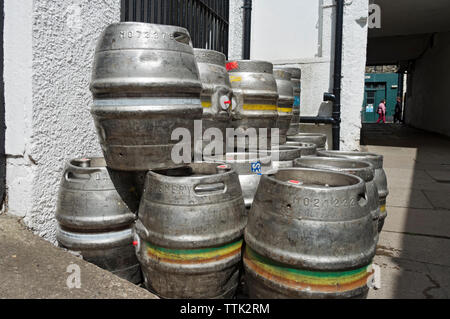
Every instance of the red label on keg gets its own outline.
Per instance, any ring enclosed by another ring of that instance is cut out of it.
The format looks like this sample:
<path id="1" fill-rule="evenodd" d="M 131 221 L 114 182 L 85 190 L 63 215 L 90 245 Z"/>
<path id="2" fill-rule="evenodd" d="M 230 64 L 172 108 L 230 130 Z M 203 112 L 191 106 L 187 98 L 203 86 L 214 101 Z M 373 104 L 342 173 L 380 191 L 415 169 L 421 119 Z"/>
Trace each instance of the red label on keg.
<path id="1" fill-rule="evenodd" d="M 138 246 L 138 241 L 133 241 L 133 246 L 136 246 L 134 247 Z"/>
<path id="2" fill-rule="evenodd" d="M 293 184 L 297 185 L 301 184 L 301 182 L 297 180 L 290 180 L 287 182 Z"/>
<path id="3" fill-rule="evenodd" d="M 221 165 L 217 167 L 220 169 L 228 169 L 228 166 L 226 165 Z"/>
<path id="4" fill-rule="evenodd" d="M 232 61 L 234 62 L 230 62 L 226 64 L 226 67 L 227 71 L 234 70 L 232 69 L 236 69 L 240 66 L 239 65 L 237 61 Z"/>

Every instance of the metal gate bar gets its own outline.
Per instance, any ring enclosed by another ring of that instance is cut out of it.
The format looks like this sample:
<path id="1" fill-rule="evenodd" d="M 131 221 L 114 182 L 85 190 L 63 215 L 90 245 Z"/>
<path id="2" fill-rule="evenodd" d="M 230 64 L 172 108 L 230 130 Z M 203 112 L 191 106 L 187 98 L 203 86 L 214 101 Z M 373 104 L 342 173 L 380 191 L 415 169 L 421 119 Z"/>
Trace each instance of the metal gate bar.
<path id="1" fill-rule="evenodd" d="M 121 0 L 121 21 L 132 21 L 171 25 L 175 25 L 187 28 L 190 33 L 194 47 L 214 50 L 219 51 L 227 55 L 228 51 L 229 17 L 229 0 Z"/>

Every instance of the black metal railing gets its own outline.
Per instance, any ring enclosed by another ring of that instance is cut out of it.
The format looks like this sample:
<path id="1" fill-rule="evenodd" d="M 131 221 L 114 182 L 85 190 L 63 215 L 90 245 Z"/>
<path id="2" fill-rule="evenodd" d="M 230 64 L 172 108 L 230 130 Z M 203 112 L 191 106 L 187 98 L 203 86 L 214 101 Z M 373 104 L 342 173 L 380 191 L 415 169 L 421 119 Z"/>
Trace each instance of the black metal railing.
<path id="1" fill-rule="evenodd" d="M 189 31 L 195 48 L 204 48 L 219 51 L 227 55 L 228 51 L 229 17 L 229 0 L 121 0 L 121 21 L 131 21 L 152 23 L 170 25 L 175 25 L 187 28 Z"/>

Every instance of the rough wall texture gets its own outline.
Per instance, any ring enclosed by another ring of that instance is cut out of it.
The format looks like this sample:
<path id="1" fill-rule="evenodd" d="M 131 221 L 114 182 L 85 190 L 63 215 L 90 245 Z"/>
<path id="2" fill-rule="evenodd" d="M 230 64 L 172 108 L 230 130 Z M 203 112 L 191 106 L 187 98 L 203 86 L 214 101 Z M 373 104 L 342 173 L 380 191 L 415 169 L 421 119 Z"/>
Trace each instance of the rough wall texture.
<path id="1" fill-rule="evenodd" d="M 243 10 L 244 0 L 230 0 L 230 8 L 229 31 L 229 59 L 242 59 L 243 55 Z"/>
<path id="2" fill-rule="evenodd" d="M 92 120 L 89 111 L 91 103 L 91 95 L 89 89 L 91 68 L 96 41 L 107 24 L 120 20 L 120 0 L 91 1 L 87 0 L 34 0 L 32 10 L 32 73 L 30 74 L 32 87 L 32 108 L 21 120 L 30 124 L 30 137 L 19 166 L 12 169 L 8 166 L 9 182 L 8 188 L 10 193 L 23 195 L 13 198 L 9 197 L 8 208 L 9 213 L 23 216 L 27 225 L 40 235 L 51 241 L 55 239 L 55 221 L 54 216 L 59 183 L 66 160 L 76 157 L 101 154 Z M 14 183 L 15 178 L 20 178 L 21 183 Z"/>
<path id="3" fill-rule="evenodd" d="M 440 33 L 435 36 L 433 47 L 429 48 L 423 56 L 423 57 L 416 61 L 415 65 L 412 71 L 410 86 L 408 90 L 405 115 L 406 123 L 414 127 L 442 134 L 450 137 L 450 126 L 449 122 L 450 114 L 450 107 L 448 107 L 448 89 L 450 85 L 450 32 L 445 33 Z"/>

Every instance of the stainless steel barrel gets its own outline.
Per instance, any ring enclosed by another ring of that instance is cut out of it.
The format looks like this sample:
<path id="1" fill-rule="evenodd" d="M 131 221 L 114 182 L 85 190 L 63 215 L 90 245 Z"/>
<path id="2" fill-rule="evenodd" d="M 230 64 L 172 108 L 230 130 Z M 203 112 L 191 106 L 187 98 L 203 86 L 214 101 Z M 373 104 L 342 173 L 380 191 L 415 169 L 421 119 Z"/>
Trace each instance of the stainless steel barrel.
<path id="1" fill-rule="evenodd" d="M 280 69 L 289 72 L 291 75 L 291 81 L 293 88 L 294 92 L 294 96 L 293 117 L 291 123 L 290 128 L 287 134 L 290 135 L 297 135 L 300 131 L 300 112 L 301 114 L 300 108 L 301 108 L 300 104 L 301 92 L 301 68 L 296 68 L 280 66 L 276 66 L 275 69 Z"/>
<path id="2" fill-rule="evenodd" d="M 316 133 L 299 133 L 299 134 L 292 136 L 288 136 L 287 140 L 292 142 L 311 143 L 316 144 L 318 152 L 320 150 L 325 150 L 327 139 L 327 138 L 326 134 Z"/>
<path id="3" fill-rule="evenodd" d="M 291 75 L 289 72 L 282 70 L 278 69 L 274 71 L 274 75 L 277 84 L 279 97 L 278 102 L 278 113 L 277 128 L 279 128 L 279 144 L 281 145 L 286 143 L 287 133 L 290 127 L 293 116 L 294 95 L 291 80 Z"/>
<path id="4" fill-rule="evenodd" d="M 274 172 L 272 165 L 270 153 L 266 150 L 261 153 L 228 153 L 224 155 L 213 156 L 204 158 L 205 162 L 224 163 L 231 166 L 236 171 L 239 176 L 239 179 L 246 207 L 248 210 L 252 206 L 253 200 L 255 195 L 262 175 Z"/>
<path id="5" fill-rule="evenodd" d="M 226 134 L 226 129 L 231 126 L 231 106 L 232 92 L 230 80 L 225 66 L 226 60 L 225 55 L 217 51 L 201 49 L 194 49 L 194 52 L 199 70 L 203 88 L 201 98 L 203 110 L 203 135 L 208 129 L 215 128 L 219 129 L 222 134 L 223 139 L 223 144 L 222 148 L 225 152 Z M 212 139 L 204 140 L 204 146 L 210 143 Z"/>
<path id="6" fill-rule="evenodd" d="M 243 139 L 243 143 L 249 148 L 253 150 L 262 149 L 267 149 L 271 144 L 271 129 L 276 127 L 278 116 L 277 108 L 278 96 L 277 84 L 273 74 L 273 65 L 269 62 L 259 61 L 241 60 L 239 61 L 228 61 L 227 66 L 233 91 L 232 114 L 232 123 L 238 137 L 238 139 Z M 255 129 L 259 145 L 249 145 L 249 139 L 245 136 L 248 129 Z M 259 129 L 267 129 L 267 134 L 260 134 Z M 233 138 L 236 142 L 233 144 L 237 145 L 237 139 Z M 232 149 L 231 146 L 228 150 Z"/>
<path id="7" fill-rule="evenodd" d="M 237 288 L 238 284 L 243 232 L 246 225 L 247 217 L 238 176 L 228 165 L 218 164 L 199 163 L 175 169 L 151 171 L 147 174 L 145 189 L 139 212 L 139 218 L 135 227 L 137 246 L 137 255 L 141 264 L 147 288 L 164 298 L 232 298 Z"/>
<path id="8" fill-rule="evenodd" d="M 374 180 L 378 190 L 379 196 L 381 216 L 380 215 L 379 231 L 381 231 L 384 225 L 384 222 L 387 216 L 386 204 L 386 200 L 389 193 L 386 174 L 383 168 L 383 156 L 377 154 L 366 152 L 356 152 L 334 151 L 319 151 L 317 156 L 326 157 L 330 157 L 345 158 L 349 159 L 366 161 L 371 163 L 374 167 L 375 171 L 375 175 Z"/>
<path id="9" fill-rule="evenodd" d="M 139 283 L 141 279 L 140 267 L 136 258 L 132 244 L 133 240 L 132 228 L 136 218 L 118 194 L 110 178 L 103 158 L 90 158 L 88 159 L 76 159 L 67 163 L 60 186 L 57 204 L 56 217 L 58 222 L 57 235 L 57 240 L 60 245 L 72 251 L 80 252 L 84 259 L 114 273 L 119 276 L 134 283 Z"/>
<path id="10" fill-rule="evenodd" d="M 289 146 L 294 146 L 300 148 L 302 156 L 315 156 L 317 153 L 317 149 L 316 144 L 308 143 L 295 142 L 287 141 L 286 145 Z"/>
<path id="11" fill-rule="evenodd" d="M 269 152 L 272 162 L 272 168 L 275 169 L 290 168 L 294 166 L 294 160 L 301 158 L 302 154 L 302 148 L 294 146 L 285 145 L 281 145 L 277 147 L 273 147 Z"/>
<path id="12" fill-rule="evenodd" d="M 342 158 L 322 157 L 305 157 L 294 160 L 294 167 L 327 170 L 335 171 L 357 176 L 365 181 L 368 198 L 368 205 L 374 221 L 374 227 L 378 242 L 378 227 L 381 214 L 379 204 L 379 200 L 378 189 L 374 181 L 375 169 L 371 163 L 362 161 Z"/>
<path id="13" fill-rule="evenodd" d="M 145 171 L 152 169 L 176 167 L 180 165 L 172 161 L 171 152 L 174 145 L 178 143 L 179 135 L 175 134 L 175 141 L 171 139 L 175 129 L 180 128 L 187 129 L 194 137 L 194 120 L 201 120 L 203 112 L 200 99 L 202 87 L 199 77 L 199 73 L 188 31 L 181 27 L 129 22 L 109 25 L 100 38 L 96 50 L 91 85 L 94 101 L 91 111 L 105 158 L 109 168 L 120 171 Z M 182 140 L 193 151 L 194 145 L 192 140 Z"/>
<path id="14" fill-rule="evenodd" d="M 367 283 L 372 272 L 370 267 L 376 250 L 375 231 L 368 203 L 364 181 L 356 176 L 328 171 L 292 168 L 280 170 L 277 174 L 263 176 L 249 216 L 248 225 L 245 231 L 246 251 L 244 257 L 246 280 L 251 298 L 343 298 L 364 297 L 368 290 Z"/>

